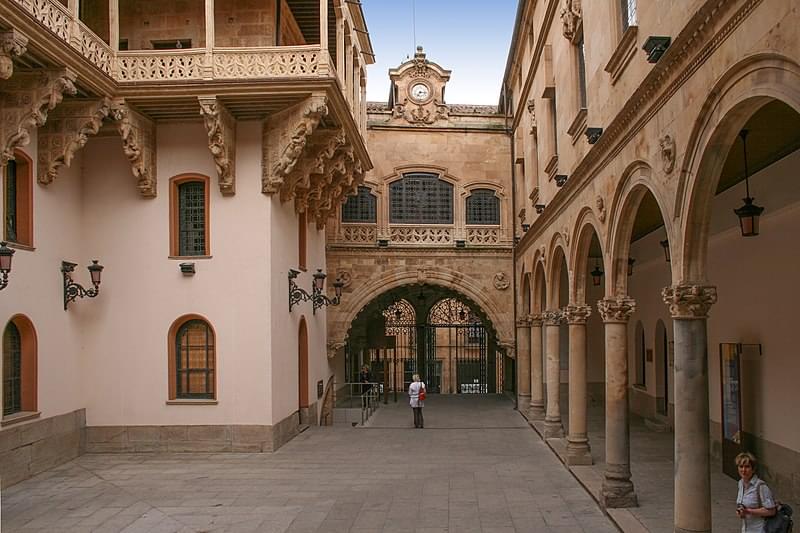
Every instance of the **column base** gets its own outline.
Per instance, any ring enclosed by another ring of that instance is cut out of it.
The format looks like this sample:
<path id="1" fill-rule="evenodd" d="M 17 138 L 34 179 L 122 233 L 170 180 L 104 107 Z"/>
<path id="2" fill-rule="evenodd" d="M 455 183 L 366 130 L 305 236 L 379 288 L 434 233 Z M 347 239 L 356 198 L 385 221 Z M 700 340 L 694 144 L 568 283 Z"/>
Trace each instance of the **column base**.
<path id="1" fill-rule="evenodd" d="M 571 466 L 585 466 L 593 464 L 593 460 L 590 447 L 588 443 L 588 439 L 584 438 L 571 439 L 570 437 L 567 437 L 567 448 L 566 463 Z"/>
<path id="2" fill-rule="evenodd" d="M 544 429 L 544 437 L 548 439 L 551 438 L 564 438 L 564 432 L 562 423 L 560 419 L 549 419 L 545 418 Z"/>
<path id="3" fill-rule="evenodd" d="M 531 401 L 527 414 L 528 420 L 545 420 L 545 408 L 543 402 Z"/>
<path id="4" fill-rule="evenodd" d="M 682 528 L 675 526 L 674 529 L 674 533 L 711 533 L 711 529 L 695 530 L 691 530 Z"/>
<path id="5" fill-rule="evenodd" d="M 530 394 L 519 394 L 517 397 L 517 410 L 525 415 L 528 405 L 530 404 L 530 398 L 531 398 Z"/>
<path id="6" fill-rule="evenodd" d="M 607 465 L 603 482 L 600 494 L 600 504 L 607 508 L 617 508 L 638 507 L 638 499 L 634 489 L 634 485 L 630 480 L 630 470 L 628 465 Z"/>

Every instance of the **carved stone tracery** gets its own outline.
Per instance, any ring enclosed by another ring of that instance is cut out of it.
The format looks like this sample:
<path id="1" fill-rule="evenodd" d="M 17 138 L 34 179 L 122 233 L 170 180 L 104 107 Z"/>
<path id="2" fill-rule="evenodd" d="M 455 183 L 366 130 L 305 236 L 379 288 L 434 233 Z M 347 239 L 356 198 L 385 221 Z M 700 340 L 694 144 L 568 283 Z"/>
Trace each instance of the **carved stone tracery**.
<path id="1" fill-rule="evenodd" d="M 154 198 L 157 194 L 156 151 L 156 131 L 155 122 L 129 107 L 127 104 L 119 102 L 113 106 L 110 115 L 117 123 L 117 128 L 121 138 L 124 152 L 131 164 L 131 169 L 134 177 L 138 178 L 137 186 L 142 196 Z"/>
<path id="2" fill-rule="evenodd" d="M 111 100 L 106 98 L 87 100 L 80 100 L 63 103 L 51 113 L 47 122 L 37 134 L 38 171 L 37 182 L 43 185 L 48 185 L 57 177 L 60 167 L 64 166 L 69 167 L 76 152 L 85 146 L 89 137 L 97 134 L 104 120 L 108 117 L 111 110 Z"/>
<path id="3" fill-rule="evenodd" d="M 680 285 L 667 287 L 662 290 L 662 299 L 669 307 L 671 316 L 676 319 L 703 319 L 707 318 L 710 307 L 717 302 L 717 292 L 716 287 L 704 285 L 687 285 Z"/>
<path id="4" fill-rule="evenodd" d="M 27 51 L 28 38 L 18 31 L 14 30 L 0 32 L 0 79 L 9 79 L 13 73 L 13 58 L 21 56 Z"/>
<path id="5" fill-rule="evenodd" d="M 198 97 L 200 108 L 200 113 L 204 119 L 208 137 L 208 145 L 214 159 L 218 175 L 220 191 L 224 195 L 235 195 L 236 124 L 235 120 L 225 106 L 215 97 Z"/>
<path id="6" fill-rule="evenodd" d="M 0 144 L 0 166 L 4 166 L 9 160 L 14 159 L 14 150 L 29 144 L 31 131 L 44 125 L 50 112 L 61 103 L 65 94 L 74 95 L 77 91 L 74 84 L 75 74 L 65 69 L 30 72 L 19 72 L 12 78 L 4 82 L 0 91 Z"/>

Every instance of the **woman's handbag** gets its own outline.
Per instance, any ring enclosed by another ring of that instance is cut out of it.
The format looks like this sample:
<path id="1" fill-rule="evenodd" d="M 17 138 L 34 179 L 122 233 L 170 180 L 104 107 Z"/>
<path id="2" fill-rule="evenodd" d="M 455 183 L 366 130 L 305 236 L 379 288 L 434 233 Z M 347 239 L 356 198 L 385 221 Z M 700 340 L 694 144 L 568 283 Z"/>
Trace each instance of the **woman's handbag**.
<path id="1" fill-rule="evenodd" d="M 420 387 L 418 395 L 418 400 L 420 401 L 424 401 L 426 398 L 426 394 L 425 389 L 424 387 Z"/>

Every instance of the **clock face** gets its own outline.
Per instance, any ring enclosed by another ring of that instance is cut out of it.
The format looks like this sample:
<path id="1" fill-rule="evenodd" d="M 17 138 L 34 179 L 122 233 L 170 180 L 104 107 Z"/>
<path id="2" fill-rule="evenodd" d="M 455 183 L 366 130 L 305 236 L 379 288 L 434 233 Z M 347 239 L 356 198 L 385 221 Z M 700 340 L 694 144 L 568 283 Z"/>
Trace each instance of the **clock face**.
<path id="1" fill-rule="evenodd" d="M 418 83 L 411 87 L 411 91 L 410 92 L 411 96 L 414 100 L 421 101 L 427 99 L 429 95 L 429 89 L 426 84 Z"/>

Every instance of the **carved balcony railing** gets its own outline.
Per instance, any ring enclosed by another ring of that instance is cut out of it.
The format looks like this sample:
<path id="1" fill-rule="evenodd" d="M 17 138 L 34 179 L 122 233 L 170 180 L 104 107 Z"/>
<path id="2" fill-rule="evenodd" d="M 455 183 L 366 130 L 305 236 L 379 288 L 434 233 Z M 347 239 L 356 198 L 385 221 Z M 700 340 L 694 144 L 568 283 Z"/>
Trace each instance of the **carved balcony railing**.
<path id="1" fill-rule="evenodd" d="M 422 226 L 390 226 L 389 231 L 389 243 L 420 245 L 448 245 L 454 243 L 454 228 L 450 227 Z"/>
<path id="2" fill-rule="evenodd" d="M 377 241 L 378 232 L 377 225 L 343 224 L 340 229 L 337 241 L 343 243 L 350 245 L 365 245 L 374 246 Z"/>
<path id="3" fill-rule="evenodd" d="M 455 246 L 457 241 L 464 240 L 466 245 L 470 247 L 500 247 L 511 246 L 512 242 L 507 231 L 498 226 L 470 226 L 465 229 L 458 229 L 452 226 L 428 226 L 392 225 L 388 227 L 380 227 L 375 224 L 361 224 L 345 223 L 340 226 L 338 231 L 332 239 L 333 243 L 348 246 L 375 246 L 379 239 L 387 239 L 390 244 L 400 245 L 439 246 Z"/>
<path id="4" fill-rule="evenodd" d="M 267 47 L 166 50 L 137 50 L 116 52 L 81 21 L 75 19 L 68 9 L 56 0 L 11 0 L 28 12 L 32 17 L 49 30 L 60 40 L 80 52 L 82 56 L 118 82 L 160 82 L 225 79 L 253 79 L 277 77 L 295 78 L 335 76 L 334 65 L 328 51 L 323 51 L 319 45 Z"/>
<path id="5" fill-rule="evenodd" d="M 485 245 L 490 246 L 503 244 L 504 238 L 504 233 L 499 226 L 488 226 L 486 227 L 467 227 L 466 232 L 466 243 L 472 246 L 478 246 Z"/>

